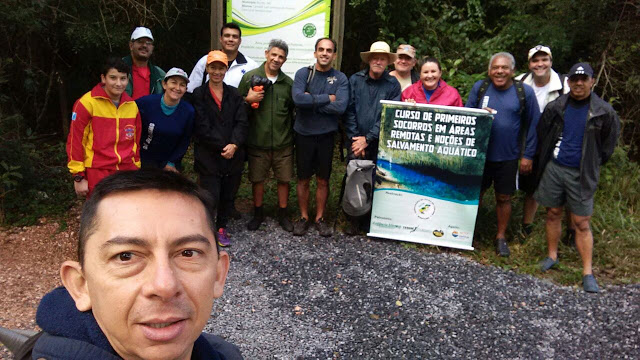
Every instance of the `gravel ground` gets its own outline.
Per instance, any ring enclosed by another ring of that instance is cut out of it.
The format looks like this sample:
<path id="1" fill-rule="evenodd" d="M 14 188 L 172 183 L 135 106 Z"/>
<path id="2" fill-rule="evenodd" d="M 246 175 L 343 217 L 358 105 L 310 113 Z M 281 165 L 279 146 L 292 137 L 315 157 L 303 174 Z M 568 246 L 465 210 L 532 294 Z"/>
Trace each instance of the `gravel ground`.
<path id="1" fill-rule="evenodd" d="M 427 253 L 404 247 L 400 242 L 339 235 L 324 239 L 312 228 L 306 237 L 296 237 L 282 231 L 270 217 L 258 232 L 247 232 L 244 227 L 247 218 L 229 227 L 233 240 L 231 269 L 223 297 L 217 301 L 207 330 L 222 336 L 238 345 L 246 359 L 414 358 L 493 358 L 526 359 L 574 358 L 578 359 L 640 358 L 640 285 L 606 287 L 597 295 L 584 293 L 580 287 L 564 287 L 536 278 L 482 265 L 457 255 Z"/>
<path id="2" fill-rule="evenodd" d="M 339 235 L 326 239 L 318 236 L 313 228 L 306 237 L 296 237 L 282 231 L 270 217 L 258 232 L 244 231 L 245 219 L 231 224 L 230 231 L 235 241 L 230 251 L 232 262 L 225 293 L 216 303 L 207 330 L 222 336 L 239 346 L 246 359 L 417 358 L 601 359 L 608 358 L 640 359 L 640 285 L 606 287 L 599 295 L 585 294 L 580 288 L 558 286 L 547 281 L 479 264 L 458 255 L 428 253 L 405 247 L 400 242 Z M 0 326 L 35 329 L 34 316 L 37 303 L 46 292 L 59 284 L 58 273 L 59 263 L 75 254 L 76 211 L 69 218 L 69 227 L 61 231 L 58 224 L 44 219 L 39 226 L 0 232 Z M 7 352 L 0 345 L 0 359 L 9 359 Z"/>

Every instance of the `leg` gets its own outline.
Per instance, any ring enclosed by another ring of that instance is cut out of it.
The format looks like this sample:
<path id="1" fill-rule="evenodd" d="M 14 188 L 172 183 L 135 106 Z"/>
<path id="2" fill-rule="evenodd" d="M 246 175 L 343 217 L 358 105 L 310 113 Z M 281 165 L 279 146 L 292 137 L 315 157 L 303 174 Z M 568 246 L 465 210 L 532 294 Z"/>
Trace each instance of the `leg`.
<path id="1" fill-rule="evenodd" d="M 317 221 L 322 218 L 323 218 L 329 193 L 329 180 L 326 179 L 316 178 L 317 182 L 316 201 L 316 216 L 315 220 Z"/>
<path id="2" fill-rule="evenodd" d="M 593 238 L 590 226 L 590 220 L 591 216 L 579 216 L 575 214 L 572 214 L 572 220 L 575 225 L 575 229 L 576 233 L 575 238 L 577 249 L 581 257 L 583 265 L 583 275 L 588 275 L 592 274 L 592 262 L 593 242 Z"/>
<path id="3" fill-rule="evenodd" d="M 289 191 L 289 183 L 286 183 L 278 182 L 277 187 L 278 204 L 280 208 L 286 208 L 287 206 Z"/>
<path id="4" fill-rule="evenodd" d="M 217 220 L 217 228 L 226 228 L 228 221 L 231 217 L 234 206 L 234 201 L 237 189 L 237 183 L 240 183 L 241 173 L 236 175 L 231 175 L 222 177 L 221 181 L 219 209 Z"/>
<path id="5" fill-rule="evenodd" d="M 300 210 L 301 216 L 302 218 L 309 219 L 308 210 L 309 191 L 309 187 L 310 179 L 298 179 L 296 188 L 297 192 L 298 202 Z"/>
<path id="6" fill-rule="evenodd" d="M 496 193 L 496 202 L 497 224 L 497 230 L 496 239 L 505 238 L 506 230 L 509 223 L 510 218 L 511 214 L 511 195 Z"/>
<path id="7" fill-rule="evenodd" d="M 548 249 L 548 257 L 553 260 L 557 260 L 558 256 L 558 243 L 560 238 L 561 230 L 562 207 L 549 207 L 547 209 L 546 222 L 545 220 L 546 237 Z"/>
<path id="8" fill-rule="evenodd" d="M 523 224 L 527 225 L 533 223 L 535 214 L 537 210 L 538 206 L 537 202 L 533 197 L 533 193 L 526 193 L 523 206 Z"/>
<path id="9" fill-rule="evenodd" d="M 209 192 L 213 199 L 213 209 L 208 209 L 216 222 L 215 225 L 217 231 L 218 215 L 220 209 L 221 189 L 221 177 L 213 175 L 209 175 L 205 176 L 199 176 L 199 182 L 202 188 Z"/>
<path id="10" fill-rule="evenodd" d="M 255 207 L 261 207 L 263 202 L 264 189 L 264 185 L 263 181 L 258 183 L 253 183 L 252 186 L 252 192 L 254 204 Z"/>

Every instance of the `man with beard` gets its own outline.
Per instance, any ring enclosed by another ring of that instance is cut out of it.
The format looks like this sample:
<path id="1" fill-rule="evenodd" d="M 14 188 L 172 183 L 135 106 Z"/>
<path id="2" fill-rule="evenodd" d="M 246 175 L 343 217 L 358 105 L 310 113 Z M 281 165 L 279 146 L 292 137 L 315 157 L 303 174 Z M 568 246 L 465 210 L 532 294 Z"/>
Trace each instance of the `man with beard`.
<path id="1" fill-rule="evenodd" d="M 599 288 L 592 271 L 593 236 L 590 227 L 590 219 L 593 212 L 594 196 L 599 179 L 600 167 L 609 160 L 615 148 L 620 131 L 620 121 L 614 109 L 591 90 L 594 84 L 593 70 L 588 63 L 577 63 L 570 69 L 568 83 L 571 91 L 547 106 L 537 127 L 538 136 L 540 140 L 539 151 L 539 165 L 536 172 L 539 184 L 533 197 L 542 205 L 547 207 L 546 228 L 546 236 L 548 248 L 548 256 L 539 264 L 541 271 L 545 272 L 558 264 L 558 242 L 561 232 L 561 223 L 563 206 L 570 210 L 572 222 L 575 226 L 575 243 L 583 263 L 583 287 L 586 292 L 599 293 Z"/>
<path id="2" fill-rule="evenodd" d="M 483 108 L 496 113 L 492 124 L 480 194 L 480 203 L 486 190 L 493 184 L 495 192 L 497 220 L 496 251 L 501 256 L 508 257 L 510 253 L 506 238 L 506 232 L 511 214 L 511 196 L 514 192 L 516 187 L 516 179 L 518 172 L 525 174 L 532 172 L 532 160 L 536 150 L 537 139 L 535 130 L 540 114 L 535 94 L 530 86 L 513 79 L 515 67 L 515 60 L 510 53 L 501 52 L 493 55 L 490 60 L 488 70 L 489 78 L 475 83 L 469 95 L 466 107 Z"/>
<path id="3" fill-rule="evenodd" d="M 129 45 L 130 51 L 130 55 L 124 57 L 123 60 L 131 69 L 128 76 L 129 82 L 125 90 L 127 94 L 135 100 L 141 97 L 151 94 L 159 94 L 163 93 L 162 82 L 166 73 L 161 68 L 152 64 L 149 59 L 153 53 L 154 47 L 154 40 L 150 29 L 143 27 L 137 27 L 132 33 Z"/>
<path id="4" fill-rule="evenodd" d="M 332 63 L 336 57 L 336 42 L 329 38 L 322 38 L 316 41 L 314 56 L 317 60 L 315 64 L 309 67 L 304 67 L 296 71 L 292 92 L 294 102 L 296 106 L 296 118 L 294 123 L 297 172 L 298 179 L 297 186 L 297 194 L 301 217 L 294 225 L 293 234 L 299 236 L 304 235 L 312 223 L 309 219 L 308 209 L 309 205 L 309 186 L 311 177 L 316 174 L 317 187 L 316 192 L 316 215 L 313 223 L 321 236 L 331 236 L 331 228 L 325 223 L 324 214 L 329 192 L 329 182 L 332 166 L 333 150 L 335 146 L 334 135 L 337 131 L 339 118 L 345 112 L 349 98 L 349 86 L 347 78 L 343 73 L 333 68 Z"/>

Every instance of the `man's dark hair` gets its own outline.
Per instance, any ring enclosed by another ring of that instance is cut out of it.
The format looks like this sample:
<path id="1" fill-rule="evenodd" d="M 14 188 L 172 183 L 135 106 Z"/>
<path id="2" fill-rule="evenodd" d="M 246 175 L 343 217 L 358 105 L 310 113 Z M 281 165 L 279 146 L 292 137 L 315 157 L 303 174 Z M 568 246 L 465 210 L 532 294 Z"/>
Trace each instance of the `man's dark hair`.
<path id="1" fill-rule="evenodd" d="M 427 63 L 435 63 L 440 71 L 442 71 L 440 63 L 435 57 L 423 57 L 418 63 L 418 68 L 420 71 L 421 73 L 422 66 Z"/>
<path id="2" fill-rule="evenodd" d="M 322 37 L 317 40 L 315 44 L 314 50 L 317 51 L 318 45 L 322 40 L 329 40 L 331 41 L 333 45 L 333 48 L 334 54 L 337 50 L 337 46 L 336 41 L 328 37 Z"/>
<path id="3" fill-rule="evenodd" d="M 110 69 L 114 68 L 119 72 L 123 73 L 128 74 L 130 70 L 130 68 L 121 58 L 113 56 L 110 56 L 103 65 L 102 69 L 101 70 L 101 75 L 105 75 L 106 76 Z"/>
<path id="4" fill-rule="evenodd" d="M 224 35 L 223 34 L 224 29 L 228 29 L 227 28 L 238 30 L 239 34 L 239 37 L 242 37 L 242 32 L 240 28 L 237 24 L 232 22 L 229 22 L 222 25 L 220 32 L 220 36 Z"/>
<path id="5" fill-rule="evenodd" d="M 204 206 L 208 224 L 214 234 L 217 248 L 217 235 L 215 230 L 213 217 L 211 212 L 214 207 L 214 203 L 209 193 L 190 180 L 179 174 L 159 169 L 142 169 L 135 171 L 119 171 L 105 178 L 99 182 L 84 205 L 81 213 L 78 247 L 78 260 L 83 267 L 86 240 L 93 234 L 98 224 L 97 211 L 100 202 L 109 195 L 121 193 L 148 190 L 157 190 L 165 192 L 173 192 L 197 198 Z"/>

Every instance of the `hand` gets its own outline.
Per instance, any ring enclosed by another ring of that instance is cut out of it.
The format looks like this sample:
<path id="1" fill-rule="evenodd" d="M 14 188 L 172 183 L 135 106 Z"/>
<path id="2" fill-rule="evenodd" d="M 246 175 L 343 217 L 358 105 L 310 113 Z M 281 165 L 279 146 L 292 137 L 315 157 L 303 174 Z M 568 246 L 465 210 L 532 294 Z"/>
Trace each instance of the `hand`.
<path id="1" fill-rule="evenodd" d="M 411 103 L 415 105 L 417 103 L 414 99 L 408 98 L 403 101 Z"/>
<path id="2" fill-rule="evenodd" d="M 264 90 L 260 91 L 255 91 L 251 88 L 250 88 L 246 97 L 245 96 L 245 101 L 248 103 L 254 103 L 262 101 L 264 97 Z"/>
<path id="3" fill-rule="evenodd" d="M 531 173 L 532 169 L 532 160 L 524 158 L 522 158 L 520 162 L 520 173 L 523 174 L 527 174 Z"/>
<path id="4" fill-rule="evenodd" d="M 167 164 L 166 166 L 165 164 L 164 170 L 167 171 L 171 171 L 177 173 L 179 173 L 179 171 L 173 166 Z"/>
<path id="5" fill-rule="evenodd" d="M 88 186 L 88 182 L 86 178 L 85 178 L 78 182 L 74 181 L 74 189 L 77 195 L 86 197 L 89 191 Z"/>
<path id="6" fill-rule="evenodd" d="M 234 144 L 228 144 L 223 148 L 223 152 L 221 154 L 225 159 L 229 159 L 233 158 L 234 154 L 238 147 Z"/>
<path id="7" fill-rule="evenodd" d="M 334 94 L 330 94 L 329 96 L 330 102 L 335 102 L 336 100 L 336 96 Z"/>
<path id="8" fill-rule="evenodd" d="M 494 114 L 498 112 L 492 108 L 488 107 L 484 107 L 486 108 L 482 108 L 487 111 L 489 111 L 487 112 Z"/>
<path id="9" fill-rule="evenodd" d="M 357 136 L 352 138 L 353 141 L 351 145 L 351 149 L 354 154 L 355 155 L 359 157 L 364 156 L 364 151 L 368 145 L 364 136 Z"/>

